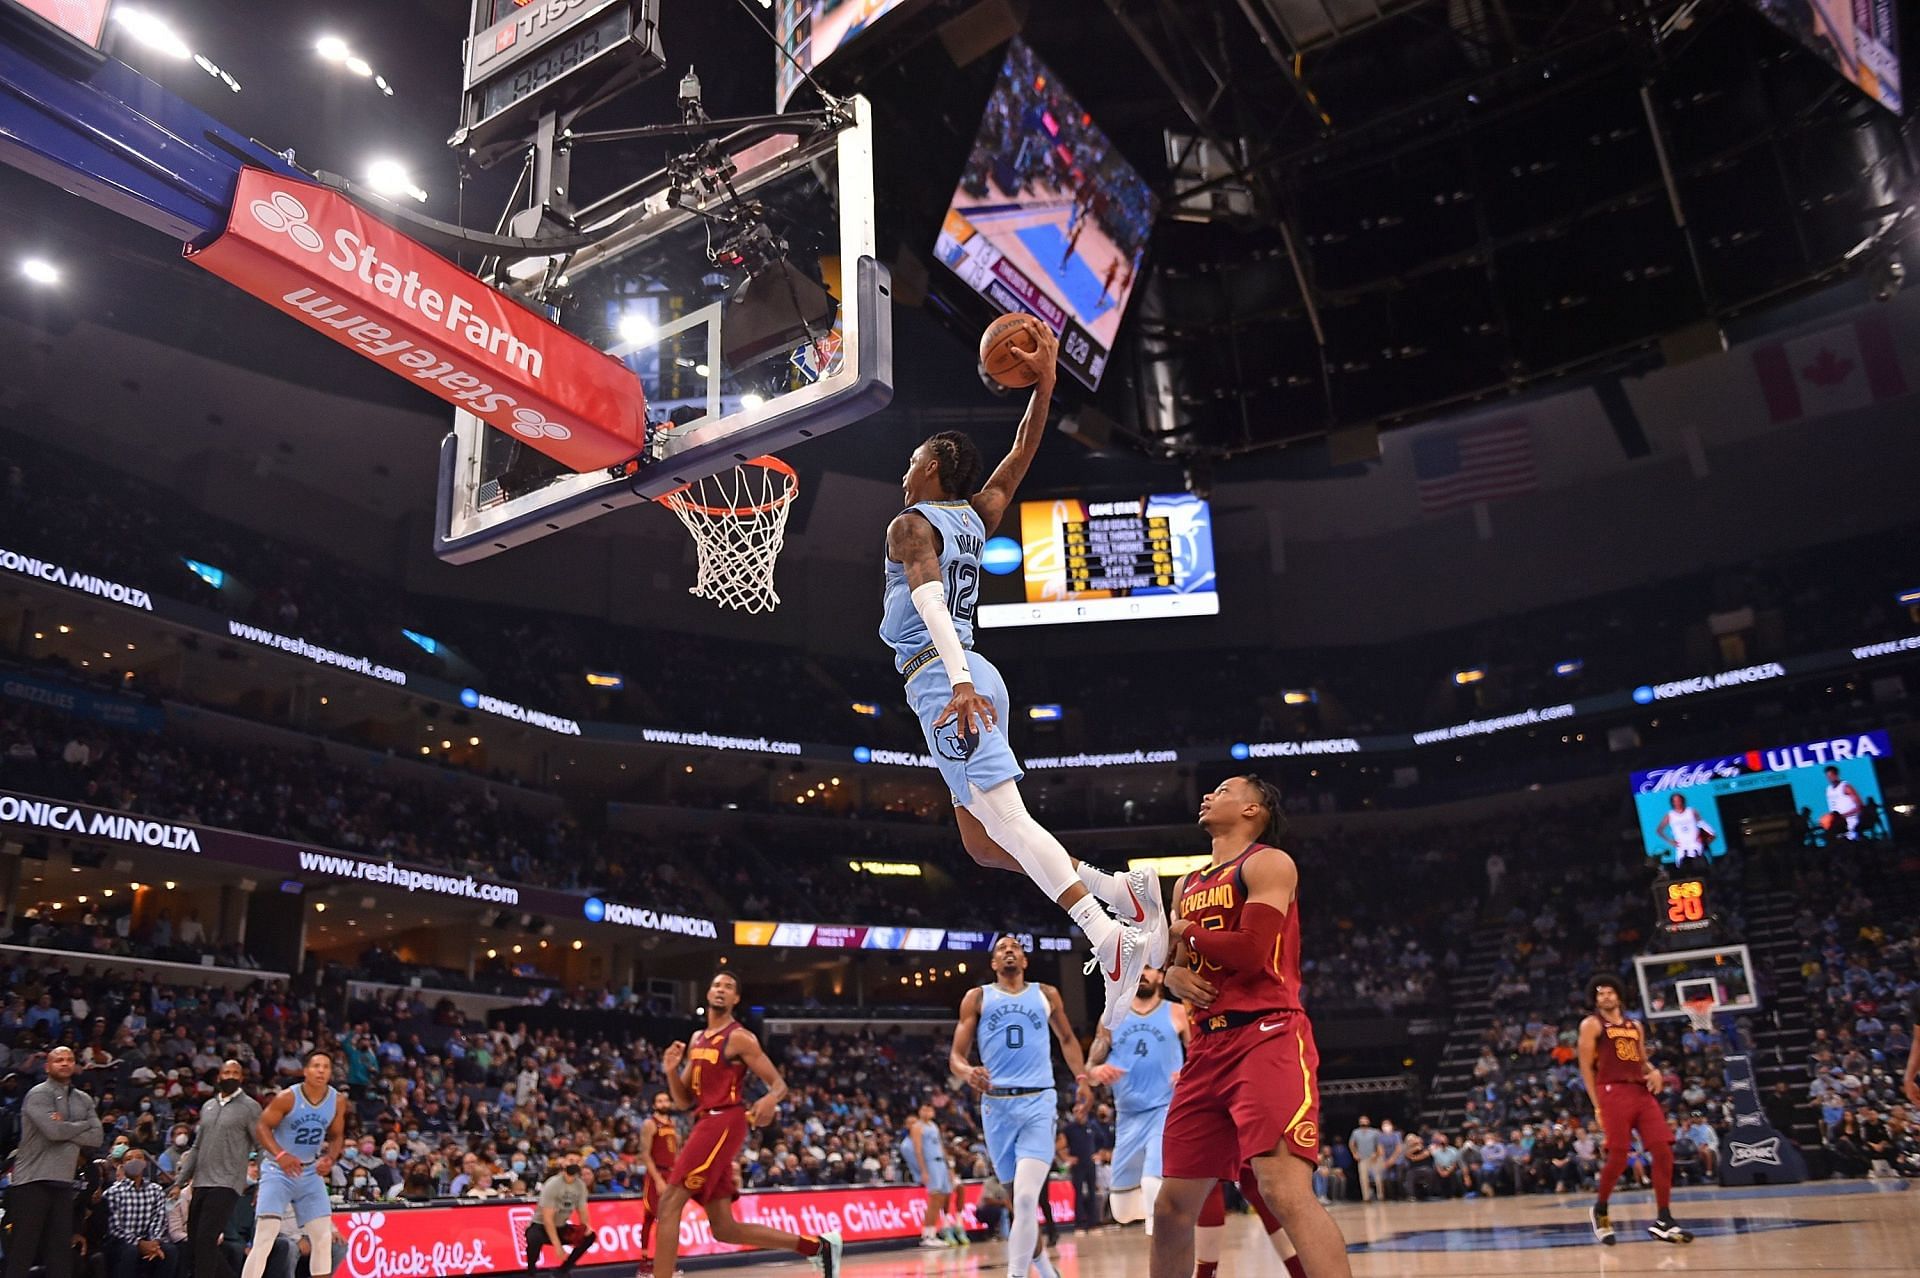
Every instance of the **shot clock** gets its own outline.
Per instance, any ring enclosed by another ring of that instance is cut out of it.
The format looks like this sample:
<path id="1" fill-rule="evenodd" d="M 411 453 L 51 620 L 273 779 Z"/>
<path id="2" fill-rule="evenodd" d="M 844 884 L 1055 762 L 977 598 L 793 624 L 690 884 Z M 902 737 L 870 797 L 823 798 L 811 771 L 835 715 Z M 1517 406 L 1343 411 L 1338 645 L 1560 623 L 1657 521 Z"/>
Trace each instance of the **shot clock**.
<path id="1" fill-rule="evenodd" d="M 471 33 L 466 45 L 461 125 L 453 144 L 480 150 L 532 134 L 534 124 L 544 112 L 566 112 L 654 73 L 664 65 L 657 24 L 658 0 L 474 0 Z"/>
<path id="2" fill-rule="evenodd" d="M 1662 878 L 1654 884 L 1657 926 L 1667 935 L 1705 929 L 1713 922 L 1708 900 L 1708 890 L 1706 880 L 1696 875 L 1674 879 Z"/>

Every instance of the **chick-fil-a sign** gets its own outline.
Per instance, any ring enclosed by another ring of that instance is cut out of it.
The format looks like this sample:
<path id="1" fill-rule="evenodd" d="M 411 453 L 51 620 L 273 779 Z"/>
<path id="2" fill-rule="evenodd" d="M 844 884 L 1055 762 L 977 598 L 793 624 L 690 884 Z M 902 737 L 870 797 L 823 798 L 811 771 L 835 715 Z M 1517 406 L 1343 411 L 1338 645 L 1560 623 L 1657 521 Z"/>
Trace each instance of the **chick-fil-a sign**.
<path id="1" fill-rule="evenodd" d="M 524 1236 L 537 1215 L 533 1203 L 516 1202 L 417 1207 L 386 1205 L 379 1209 L 336 1213 L 334 1224 L 348 1245 L 340 1278 L 420 1278 L 507 1273 L 526 1269 Z M 734 1201 L 737 1219 L 795 1233 L 816 1234 L 838 1231 L 847 1243 L 917 1238 L 926 1209 L 925 1191 L 916 1186 L 876 1186 L 747 1192 Z M 595 1245 L 582 1259 L 582 1265 L 638 1261 L 643 1255 L 644 1204 L 637 1196 L 592 1200 L 588 1212 L 596 1237 Z M 697 1205 L 689 1205 L 681 1221 L 681 1256 L 713 1255 L 749 1250 L 714 1240 L 708 1219 Z M 1074 1204 L 1070 1183 L 1053 1180 L 1048 1186 L 1055 1222 L 1071 1223 Z M 972 1229 L 980 1185 L 963 1184 L 964 1222 Z M 556 1268 L 561 1259 L 549 1247 L 543 1257 L 543 1268 Z"/>

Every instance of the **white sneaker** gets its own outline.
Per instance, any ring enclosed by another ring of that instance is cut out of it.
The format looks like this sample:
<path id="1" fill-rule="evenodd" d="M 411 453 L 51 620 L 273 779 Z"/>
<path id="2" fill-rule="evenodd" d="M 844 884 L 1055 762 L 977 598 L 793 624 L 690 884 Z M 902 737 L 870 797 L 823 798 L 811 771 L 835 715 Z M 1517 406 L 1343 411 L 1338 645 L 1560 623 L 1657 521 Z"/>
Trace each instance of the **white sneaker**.
<path id="1" fill-rule="evenodd" d="M 837 1231 L 830 1231 L 819 1235 L 822 1250 L 808 1261 L 814 1268 L 824 1278 L 839 1278 L 844 1243 L 842 1234 Z"/>
<path id="2" fill-rule="evenodd" d="M 1100 1023 L 1110 1031 L 1117 1029 L 1131 1010 L 1131 1005 L 1150 946 L 1150 940 L 1137 927 L 1123 926 L 1116 930 L 1113 941 L 1114 954 L 1103 954 L 1101 949 L 1095 949 L 1085 968 L 1086 973 L 1101 972 L 1105 987 L 1105 1004 Z"/>
<path id="3" fill-rule="evenodd" d="M 923 1235 L 918 1243 L 919 1247 L 926 1249 L 938 1249 L 943 1250 L 950 1246 L 947 1242 L 933 1235 Z"/>
<path id="4" fill-rule="evenodd" d="M 1116 906 L 1116 917 L 1123 925 L 1137 927 L 1148 940 L 1146 965 L 1158 969 L 1164 967 L 1169 944 L 1162 890 L 1158 874 L 1150 870 L 1132 870 L 1119 877 L 1128 894 L 1129 900 Z"/>

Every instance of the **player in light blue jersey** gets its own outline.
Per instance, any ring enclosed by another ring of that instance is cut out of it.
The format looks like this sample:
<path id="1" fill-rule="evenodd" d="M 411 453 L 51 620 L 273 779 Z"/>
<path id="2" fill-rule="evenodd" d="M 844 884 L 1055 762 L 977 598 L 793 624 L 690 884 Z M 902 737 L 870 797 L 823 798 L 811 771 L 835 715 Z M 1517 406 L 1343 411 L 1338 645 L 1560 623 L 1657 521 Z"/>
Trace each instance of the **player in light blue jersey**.
<path id="1" fill-rule="evenodd" d="M 1030 1270 L 1040 1278 L 1058 1278 L 1040 1246 L 1040 1203 L 1054 1154 L 1058 1103 L 1049 1037 L 1057 1041 L 1076 1082 L 1079 1101 L 1090 1103 L 1091 1095 L 1081 1050 L 1055 987 L 1026 981 L 1027 956 L 1018 939 L 1009 935 L 998 938 L 991 953 L 996 981 L 969 991 L 963 999 L 950 1055 L 950 1068 L 981 1094 L 982 1125 L 994 1174 L 1009 1190 L 1012 1208 L 1007 1261 L 1009 1278 L 1025 1278 Z M 971 1063 L 977 1042 L 982 1064 Z"/>
<path id="2" fill-rule="evenodd" d="M 1111 1166 L 1110 1200 L 1115 1221 L 1122 1224 L 1144 1219 L 1148 1234 L 1152 1233 L 1153 1207 L 1161 1182 L 1162 1132 L 1189 1033 L 1185 1007 L 1164 998 L 1162 974 L 1155 968 L 1144 969 L 1127 1016 L 1117 1030 L 1100 1029 L 1089 1051 L 1090 1080 L 1111 1088 L 1116 1111 L 1116 1137 Z"/>
<path id="3" fill-rule="evenodd" d="M 1038 379 L 1012 448 L 982 485 L 982 461 L 971 439 L 960 432 L 940 432 L 915 448 L 902 482 L 906 507 L 888 525 L 881 637 L 894 651 L 910 704 L 921 722 L 928 747 L 950 790 L 967 851 L 982 864 L 1023 872 L 1068 913 L 1094 946 L 1089 972 L 1097 965 L 1105 978 L 1106 1004 L 1101 1023 L 1111 1026 L 1123 1015 L 1142 966 L 1164 962 L 1165 920 L 1158 877 L 1142 872 L 1117 876 L 1077 865 L 1056 839 L 1028 813 L 1017 787 L 1023 773 L 1006 736 L 1009 696 L 999 672 L 972 648 L 982 549 L 1001 521 L 1043 438 L 1056 372 L 1056 346 L 1050 336 L 1034 328 L 1035 349 L 1013 351 Z M 1119 921 L 1102 910 L 1102 901 L 1116 909 Z"/>
<path id="4" fill-rule="evenodd" d="M 314 1278 L 323 1278 L 332 1272 L 332 1229 L 327 1179 L 344 1146 L 345 1107 L 331 1084 L 333 1057 L 324 1048 L 307 1053 L 301 1083 L 274 1096 L 255 1124 L 255 1138 L 271 1160 L 262 1165 L 256 1208 L 256 1233 L 242 1269 L 242 1278 L 262 1278 L 285 1215 L 292 1213 L 310 1242 L 309 1264 Z"/>
<path id="5" fill-rule="evenodd" d="M 921 1229 L 921 1247 L 942 1248 L 951 1245 L 967 1245 L 968 1239 L 959 1226 L 957 1214 L 948 1211 L 954 1184 L 954 1176 L 931 1100 L 924 1100 L 907 1123 L 900 1145 L 902 1160 L 907 1171 L 927 1192 L 927 1206 Z"/>

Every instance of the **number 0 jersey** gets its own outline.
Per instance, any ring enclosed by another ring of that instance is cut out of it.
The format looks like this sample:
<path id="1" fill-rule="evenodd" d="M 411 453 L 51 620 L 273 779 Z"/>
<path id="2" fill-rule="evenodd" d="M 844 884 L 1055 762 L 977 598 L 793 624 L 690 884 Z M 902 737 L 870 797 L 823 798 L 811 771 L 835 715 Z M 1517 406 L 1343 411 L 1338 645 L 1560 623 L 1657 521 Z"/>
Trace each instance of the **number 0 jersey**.
<path id="1" fill-rule="evenodd" d="M 939 567 L 955 629 L 964 648 L 973 648 L 973 621 L 980 583 L 980 558 L 986 535 L 981 518 L 968 501 L 923 501 L 907 508 L 932 524 L 939 543 Z M 879 637 L 896 652 L 896 668 L 907 673 L 908 663 L 931 647 L 931 638 L 911 599 L 911 589 L 903 565 L 888 558 L 885 563 L 883 614 Z"/>
<path id="2" fill-rule="evenodd" d="M 979 1052 L 994 1090 L 1010 1088 L 1046 1088 L 1054 1086 L 1049 1024 L 1050 1012 L 1045 995 L 1037 984 L 1028 983 L 1018 994 L 1010 994 L 995 984 L 984 985 L 978 1033 Z"/>
<path id="3" fill-rule="evenodd" d="M 1232 1012 L 1304 1010 L 1299 972 L 1300 927 L 1298 897 L 1287 909 L 1278 936 L 1259 969 L 1251 972 L 1230 971 L 1196 954 L 1192 958 L 1193 967 L 1219 991 L 1216 1000 L 1195 1019 Z M 1256 843 L 1232 860 L 1186 876 L 1177 895 L 1177 917 L 1190 920 L 1196 927 L 1232 931 L 1241 928 L 1246 895 L 1243 869 L 1247 860 L 1266 846 Z"/>

